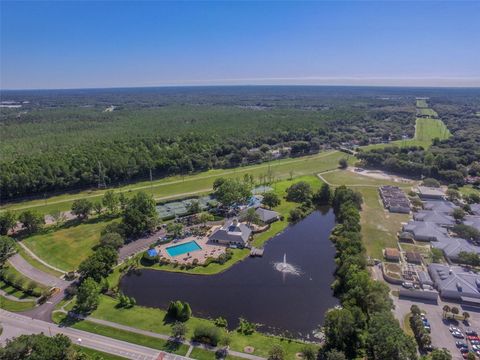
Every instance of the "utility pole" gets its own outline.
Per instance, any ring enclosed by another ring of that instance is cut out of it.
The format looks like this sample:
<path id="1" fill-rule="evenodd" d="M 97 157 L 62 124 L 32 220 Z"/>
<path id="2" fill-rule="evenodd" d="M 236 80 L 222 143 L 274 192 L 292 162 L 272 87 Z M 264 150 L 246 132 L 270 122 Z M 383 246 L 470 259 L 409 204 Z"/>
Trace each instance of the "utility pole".
<path id="1" fill-rule="evenodd" d="M 101 165 L 101 163 L 102 162 L 98 161 L 98 188 L 106 188 L 105 177 L 104 171 Z"/>

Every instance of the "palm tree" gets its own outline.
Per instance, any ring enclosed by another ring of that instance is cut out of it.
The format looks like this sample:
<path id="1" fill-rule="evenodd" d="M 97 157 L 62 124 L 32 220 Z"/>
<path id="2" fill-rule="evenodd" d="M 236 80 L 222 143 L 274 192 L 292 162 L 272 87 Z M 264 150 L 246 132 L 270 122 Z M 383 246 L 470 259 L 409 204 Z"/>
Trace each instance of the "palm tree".
<path id="1" fill-rule="evenodd" d="M 446 317 L 446 313 L 450 312 L 451 308 L 447 305 L 444 305 L 443 310 L 443 315 L 444 319 Z"/>

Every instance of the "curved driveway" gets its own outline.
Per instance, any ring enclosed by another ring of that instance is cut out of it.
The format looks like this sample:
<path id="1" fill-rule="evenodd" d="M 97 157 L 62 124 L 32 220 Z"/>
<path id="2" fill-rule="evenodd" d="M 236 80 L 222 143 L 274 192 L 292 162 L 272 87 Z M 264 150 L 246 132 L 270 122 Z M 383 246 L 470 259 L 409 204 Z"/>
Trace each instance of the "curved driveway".
<path id="1" fill-rule="evenodd" d="M 27 277 L 34 281 L 49 287 L 57 287 L 63 290 L 68 286 L 69 282 L 66 281 L 54 276 L 41 271 L 31 265 L 19 254 L 15 254 L 7 260 L 14 268 Z"/>

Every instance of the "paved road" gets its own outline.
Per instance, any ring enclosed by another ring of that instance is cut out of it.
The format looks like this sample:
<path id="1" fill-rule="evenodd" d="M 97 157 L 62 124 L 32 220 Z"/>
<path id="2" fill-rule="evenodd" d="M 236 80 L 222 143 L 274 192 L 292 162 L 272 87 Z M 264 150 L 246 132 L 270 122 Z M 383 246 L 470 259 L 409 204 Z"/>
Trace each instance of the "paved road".
<path id="1" fill-rule="evenodd" d="M 41 271 L 31 265 L 19 254 L 16 254 L 8 259 L 8 262 L 16 269 L 27 277 L 41 284 L 51 287 L 58 287 L 64 289 L 68 286 L 68 282 L 59 278 Z"/>
<path id="2" fill-rule="evenodd" d="M 160 339 L 165 340 L 171 340 L 170 336 L 136 328 L 128 326 L 105 320 L 94 318 L 90 316 L 86 317 L 80 316 L 70 313 L 72 317 L 73 316 L 90 321 L 91 322 L 122 330 Z M 230 355 L 249 360 L 265 360 L 265 358 L 250 354 L 229 350 Z M 214 352 L 217 348 L 209 348 L 204 346 L 204 345 L 186 340 L 185 339 L 182 343 L 191 347 L 200 347 Z"/>
<path id="3" fill-rule="evenodd" d="M 159 237 L 164 237 L 166 232 L 162 229 L 147 237 L 136 240 L 131 242 L 120 248 L 119 253 L 119 262 L 123 261 L 130 256 L 140 252 L 148 249 L 150 245 L 157 241 Z"/>
<path id="4" fill-rule="evenodd" d="M 0 310 L 0 320 L 4 329 L 0 339 L 0 343 L 4 344 L 6 339 L 23 334 L 42 333 L 53 336 L 57 334 L 62 334 L 67 336 L 75 343 L 90 348 L 130 359 L 147 360 L 157 360 L 161 359 L 170 360 L 184 360 L 188 358 L 172 354 L 161 352 L 157 350 L 122 341 L 117 340 L 71 328 L 62 328 L 56 325 L 33 319 L 22 315 Z"/>

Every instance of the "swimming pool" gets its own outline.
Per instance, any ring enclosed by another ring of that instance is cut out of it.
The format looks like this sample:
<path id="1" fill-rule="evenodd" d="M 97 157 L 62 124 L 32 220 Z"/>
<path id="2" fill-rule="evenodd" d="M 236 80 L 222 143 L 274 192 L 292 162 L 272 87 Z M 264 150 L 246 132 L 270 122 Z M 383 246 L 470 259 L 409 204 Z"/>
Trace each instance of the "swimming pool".
<path id="1" fill-rule="evenodd" d="M 187 253 L 197 251 L 202 249 L 197 243 L 196 241 L 191 241 L 189 242 L 169 247 L 166 248 L 167 253 L 172 257 L 174 257 Z"/>

